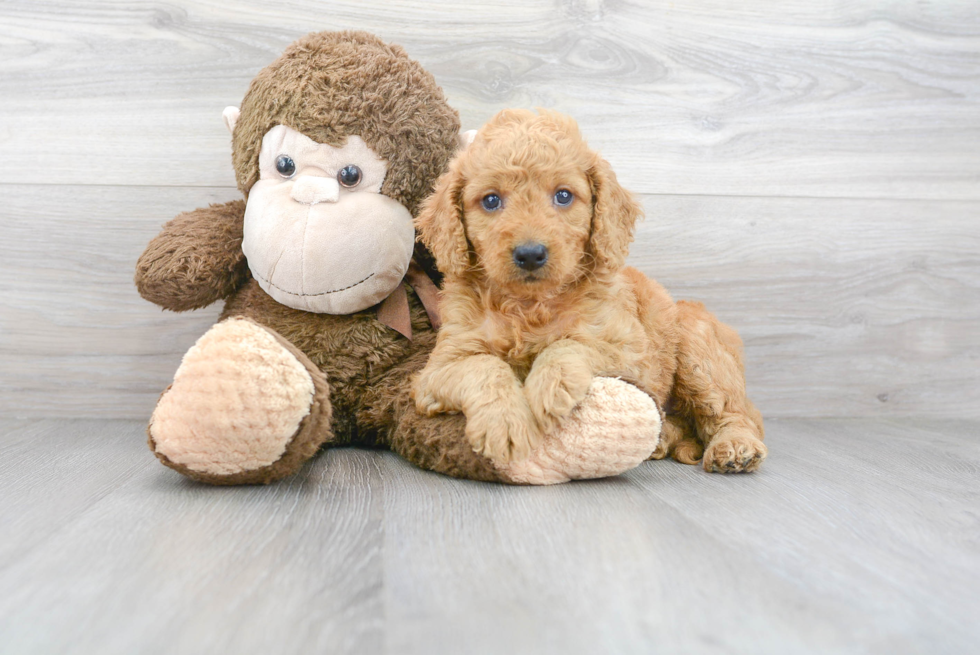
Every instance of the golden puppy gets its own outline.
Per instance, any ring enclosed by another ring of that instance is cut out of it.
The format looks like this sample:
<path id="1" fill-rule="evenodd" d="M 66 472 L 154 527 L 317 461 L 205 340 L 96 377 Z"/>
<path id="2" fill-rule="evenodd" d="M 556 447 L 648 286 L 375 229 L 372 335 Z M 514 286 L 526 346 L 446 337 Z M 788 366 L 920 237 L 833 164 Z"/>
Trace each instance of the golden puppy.
<path id="1" fill-rule="evenodd" d="M 467 436 L 476 451 L 502 462 L 523 458 L 583 399 L 594 376 L 619 376 L 639 386 L 669 411 L 655 459 L 670 454 L 679 461 L 692 464 L 702 457 L 705 470 L 731 472 L 755 470 L 766 456 L 761 416 L 746 397 L 740 338 L 697 303 L 675 302 L 660 285 L 624 264 L 641 207 L 618 183 L 608 163 L 586 146 L 573 119 L 548 111 L 505 110 L 493 118 L 451 164 L 415 221 L 417 230 L 445 276 L 442 309 L 444 323 L 427 365 L 414 381 L 415 401 L 423 414 L 461 411 L 467 416 Z"/>

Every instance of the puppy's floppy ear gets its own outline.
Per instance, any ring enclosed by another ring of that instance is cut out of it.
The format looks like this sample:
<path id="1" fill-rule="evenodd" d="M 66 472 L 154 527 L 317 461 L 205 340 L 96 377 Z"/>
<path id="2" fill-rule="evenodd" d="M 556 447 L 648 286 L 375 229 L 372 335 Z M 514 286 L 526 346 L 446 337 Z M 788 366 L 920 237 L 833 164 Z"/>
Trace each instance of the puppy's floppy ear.
<path id="1" fill-rule="evenodd" d="M 464 182 L 459 163 L 461 157 L 457 156 L 451 163 L 448 171 L 439 178 L 434 191 L 423 203 L 421 210 L 415 220 L 415 226 L 421 241 L 435 257 L 437 266 L 440 272 L 447 276 L 458 277 L 464 274 L 469 265 L 469 248 L 464 229 L 463 218 L 462 193 Z"/>
<path id="2" fill-rule="evenodd" d="M 597 155 L 588 173 L 593 195 L 593 206 L 592 229 L 589 241 L 589 248 L 596 261 L 597 266 L 612 271 L 623 267 L 633 238 L 633 231 L 636 221 L 643 216 L 642 208 L 632 195 L 619 184 L 608 162 Z"/>

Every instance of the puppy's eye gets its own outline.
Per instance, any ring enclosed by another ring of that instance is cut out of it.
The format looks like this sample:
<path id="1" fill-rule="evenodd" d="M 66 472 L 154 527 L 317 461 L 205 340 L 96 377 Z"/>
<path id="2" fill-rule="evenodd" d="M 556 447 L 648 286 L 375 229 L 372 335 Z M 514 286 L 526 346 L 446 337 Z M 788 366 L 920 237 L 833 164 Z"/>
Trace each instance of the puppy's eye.
<path id="1" fill-rule="evenodd" d="M 498 194 L 492 193 L 483 197 L 481 201 L 482 206 L 486 211 L 491 212 L 495 211 L 502 206 L 502 201 Z"/>
<path id="2" fill-rule="evenodd" d="M 276 161 L 276 169 L 280 175 L 287 178 L 291 177 L 296 171 L 296 167 L 292 158 L 287 155 L 280 155 Z"/>
<path id="3" fill-rule="evenodd" d="M 563 207 L 569 206 L 573 201 L 574 198 L 573 193 L 566 189 L 559 189 L 554 196 L 554 201 L 556 205 Z"/>
<path id="4" fill-rule="evenodd" d="M 338 172 L 338 181 L 340 185 L 347 188 L 351 188 L 357 186 L 360 182 L 362 178 L 361 170 L 355 165 L 352 164 L 345 167 Z"/>

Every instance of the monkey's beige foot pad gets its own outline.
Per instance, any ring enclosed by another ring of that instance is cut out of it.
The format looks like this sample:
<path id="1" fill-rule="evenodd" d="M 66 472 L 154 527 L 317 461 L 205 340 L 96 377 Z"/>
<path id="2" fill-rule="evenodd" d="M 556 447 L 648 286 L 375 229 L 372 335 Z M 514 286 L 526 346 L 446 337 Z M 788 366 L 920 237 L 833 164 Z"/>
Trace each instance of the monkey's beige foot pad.
<path id="1" fill-rule="evenodd" d="M 215 325 L 186 353 L 171 385 L 159 401 L 148 428 L 150 447 L 164 463 L 195 479 L 220 484 L 267 482 L 290 474 L 317 451 L 329 434 L 330 408 L 327 383 L 322 373 L 299 351 L 276 333 L 248 319 L 232 318 Z"/>
<path id="2" fill-rule="evenodd" d="M 661 431 L 661 416 L 654 400 L 634 386 L 619 379 L 599 377 L 594 379 L 586 396 L 564 422 L 559 430 L 545 437 L 544 441 L 526 460 L 498 465 L 498 469 L 515 483 L 538 485 L 554 484 L 576 479 L 587 479 L 613 476 L 633 468 L 648 459 L 659 443 Z"/>

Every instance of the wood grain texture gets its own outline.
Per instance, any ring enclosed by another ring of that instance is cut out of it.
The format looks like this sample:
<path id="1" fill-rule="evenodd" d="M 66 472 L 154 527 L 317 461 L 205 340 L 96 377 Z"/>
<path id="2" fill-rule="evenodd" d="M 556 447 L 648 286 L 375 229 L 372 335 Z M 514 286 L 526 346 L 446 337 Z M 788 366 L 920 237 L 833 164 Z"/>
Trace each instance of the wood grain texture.
<path id="1" fill-rule="evenodd" d="M 645 196 L 646 218 L 632 247 L 631 263 L 666 286 L 676 298 L 697 299 L 738 330 L 745 342 L 749 391 L 767 416 L 842 416 L 915 415 L 980 417 L 980 204 L 967 202 Z"/>
<path id="2" fill-rule="evenodd" d="M 138 256 L 163 223 L 182 211 L 240 196 L 235 189 L 136 187 L 4 187 L 4 205 L 0 212 L 0 342 L 0 415 L 40 416 L 75 415 L 86 416 L 148 416 L 187 348 L 217 320 L 219 306 L 180 316 L 165 312 L 138 297 L 132 280 Z"/>
<path id="3" fill-rule="evenodd" d="M 416 0 L 316 3 L 309 1 L 14 0 L 0 9 L 0 417 L 93 417 L 101 420 L 0 420 L 0 653 L 495 653 L 499 652 L 898 653 L 972 652 L 980 637 L 980 253 L 980 6 L 972 0 L 790 1 L 771 6 L 714 0 L 691 3 L 585 0 L 420 3 Z M 163 222 L 188 209 L 236 197 L 221 109 L 239 102 L 250 80 L 292 40 L 309 31 L 352 28 L 372 31 L 403 46 L 434 74 L 470 129 L 504 107 L 549 106 L 571 114 L 647 208 L 630 260 L 681 298 L 701 299 L 746 341 L 750 393 L 766 414 L 770 457 L 760 474 L 726 478 L 669 462 L 650 462 L 620 478 L 548 488 L 514 488 L 457 481 L 418 470 L 390 453 L 334 449 L 289 480 L 266 487 L 216 489 L 192 483 L 158 464 L 145 446 L 145 421 L 188 347 L 215 321 L 218 307 L 174 316 L 140 300 L 131 282 L 135 260 Z"/>
<path id="4" fill-rule="evenodd" d="M 969 651 L 978 631 L 971 613 L 980 608 L 980 524 L 973 509 L 979 498 L 977 424 L 786 420 L 773 422 L 766 433 L 772 455 L 759 476 L 722 477 L 671 462 L 648 463 L 618 479 L 540 489 L 515 489 L 461 484 L 404 467 L 411 484 L 399 479 L 398 495 L 388 493 L 385 538 L 400 575 L 389 583 L 388 618 L 402 638 L 389 643 L 402 653 L 451 652 L 455 643 L 477 644 L 472 652 L 713 652 L 724 653 L 891 652 L 925 653 Z"/>
<path id="5" fill-rule="evenodd" d="M 745 340 L 750 393 L 767 416 L 943 415 L 980 418 L 980 221 L 980 203 L 966 202 L 644 196 L 647 218 L 640 226 L 630 262 L 665 285 L 678 298 L 700 300 L 740 332 Z M 217 307 L 180 315 L 162 311 L 138 297 L 131 279 L 136 259 L 163 222 L 181 211 L 235 197 L 231 189 L 135 187 L 38 187 L 7 185 L 0 231 L 4 252 L 0 267 L 0 415 L 147 418 L 185 352 L 217 317 Z"/>
<path id="6" fill-rule="evenodd" d="M 767 436 L 772 455 L 758 475 L 720 476 L 670 462 L 649 462 L 619 478 L 545 488 L 516 488 L 454 480 L 418 470 L 390 453 L 330 450 L 289 481 L 265 487 L 215 488 L 194 484 L 158 464 L 145 447 L 141 421 L 0 421 L 0 652 L 157 653 L 203 652 L 534 653 L 966 653 L 980 637 L 975 617 L 980 609 L 980 423 L 975 421 L 786 419 L 771 422 Z"/>
<path id="7" fill-rule="evenodd" d="M 707 0 L 696 3 L 578 0 L 537 3 L 509 0 L 486 4 L 378 0 L 349 4 L 261 0 L 234 3 L 175 1 L 78 2 L 22 0 L 0 4 L 0 179 L 13 183 L 232 186 L 227 136 L 219 116 L 225 105 L 238 104 L 251 78 L 297 36 L 320 29 L 365 29 L 402 44 L 437 77 L 468 127 L 477 127 L 500 108 L 548 106 L 576 115 L 590 141 L 610 158 L 629 186 L 643 193 L 980 199 L 980 7 L 973 0 L 840 2 L 795 0 L 767 8 Z"/>
<path id="8" fill-rule="evenodd" d="M 0 493 L 3 557 L 0 561 L 0 653 L 66 652 L 89 653 L 186 653 L 190 652 L 289 653 L 301 652 L 374 653 L 382 649 L 382 514 L 378 454 L 351 451 L 339 459 L 328 457 L 288 483 L 270 487 L 212 488 L 167 473 L 146 448 L 141 425 L 129 422 L 7 424 L 3 423 Z"/>
<path id="9" fill-rule="evenodd" d="M 476 127 L 501 107 L 544 105 L 575 114 L 587 138 L 610 159 L 625 184 L 642 196 L 650 218 L 639 232 L 632 260 L 681 298 L 702 299 L 747 340 L 749 389 L 767 416 L 914 415 L 980 417 L 980 268 L 980 5 L 964 0 L 941 2 L 789 2 L 767 9 L 706 0 L 697 3 L 569 1 L 426 4 L 407 0 L 346 5 L 291 2 L 16 1 L 0 3 L 0 331 L 0 415 L 146 418 L 189 345 L 215 320 L 217 308 L 180 316 L 162 313 L 138 298 L 131 284 L 133 263 L 160 224 L 183 210 L 236 197 L 221 109 L 239 102 L 251 78 L 295 37 L 316 29 L 368 29 L 402 45 L 436 75 L 468 127 Z"/>

